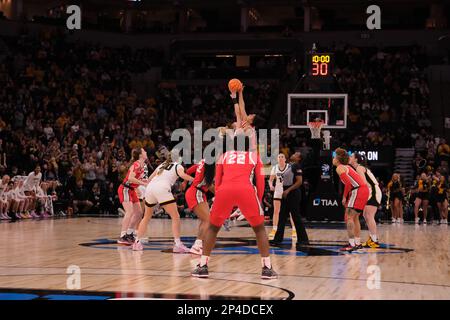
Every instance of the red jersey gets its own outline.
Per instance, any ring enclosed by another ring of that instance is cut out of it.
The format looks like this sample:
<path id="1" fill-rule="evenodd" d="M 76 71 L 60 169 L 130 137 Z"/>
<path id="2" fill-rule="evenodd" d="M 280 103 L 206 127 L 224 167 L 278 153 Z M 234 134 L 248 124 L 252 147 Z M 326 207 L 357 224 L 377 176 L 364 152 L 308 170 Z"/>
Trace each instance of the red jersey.
<path id="1" fill-rule="evenodd" d="M 239 188 L 240 187 L 254 186 L 253 181 L 254 176 L 256 179 L 256 186 L 258 198 L 262 200 L 264 189 L 264 175 L 262 171 L 263 166 L 257 152 L 235 151 L 228 151 L 220 157 L 216 166 L 215 185 L 216 190 L 225 185 L 229 187 Z"/>
<path id="2" fill-rule="evenodd" d="M 131 171 L 132 172 L 133 171 L 135 175 L 135 178 L 139 180 L 143 178 L 145 169 L 144 167 L 140 165 L 139 161 L 135 161 L 131 167 L 129 169 L 125 178 L 124 177 L 123 183 L 131 188 L 136 188 L 140 185 L 134 183 L 130 183 L 129 184 L 128 179 Z"/>
<path id="3" fill-rule="evenodd" d="M 208 187 L 204 179 L 205 178 L 204 173 L 205 175 L 205 161 L 203 158 L 199 163 L 192 166 L 190 168 L 186 170 L 186 174 L 191 175 L 195 174 L 194 179 L 192 182 L 191 187 L 198 188 L 196 189 L 200 189 L 204 192 L 208 192 Z"/>
<path id="4" fill-rule="evenodd" d="M 367 185 L 363 179 L 351 166 L 347 165 L 342 165 L 348 170 L 340 175 L 340 178 L 345 187 L 344 190 L 344 198 L 347 198 L 348 195 L 351 190 L 356 189 L 362 187 L 367 187 Z"/>

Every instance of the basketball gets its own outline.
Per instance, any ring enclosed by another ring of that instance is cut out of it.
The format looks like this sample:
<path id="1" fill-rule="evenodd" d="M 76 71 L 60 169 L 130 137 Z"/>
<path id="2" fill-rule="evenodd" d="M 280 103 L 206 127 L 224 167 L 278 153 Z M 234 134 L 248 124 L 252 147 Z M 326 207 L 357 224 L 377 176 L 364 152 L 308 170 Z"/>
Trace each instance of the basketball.
<path id="1" fill-rule="evenodd" d="M 235 79 L 231 79 L 228 83 L 228 87 L 231 92 L 236 92 L 242 89 L 243 85 L 241 81 L 239 79 L 233 78 Z"/>

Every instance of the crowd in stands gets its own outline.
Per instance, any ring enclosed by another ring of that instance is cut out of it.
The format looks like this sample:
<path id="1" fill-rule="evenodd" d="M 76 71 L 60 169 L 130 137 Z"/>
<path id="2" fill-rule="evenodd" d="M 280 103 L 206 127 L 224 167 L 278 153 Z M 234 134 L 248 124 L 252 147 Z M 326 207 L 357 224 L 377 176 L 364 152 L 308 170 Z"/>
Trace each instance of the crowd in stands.
<path id="1" fill-rule="evenodd" d="M 107 48 L 98 45 L 66 42 L 62 36 L 46 34 L 38 38 L 29 36 L 1 39 L 9 49 L 0 58 L 0 175 L 6 178 L 0 189 L 2 193 L 19 182 L 21 176 L 26 177 L 39 166 L 41 174 L 38 189 L 32 191 L 52 196 L 56 212 L 66 212 L 67 207 L 75 213 L 105 213 L 116 214 L 118 206 L 117 188 L 128 168 L 131 149 L 141 146 L 147 150 L 151 170 L 160 163 L 162 154 L 170 147 L 170 133 L 177 128 L 186 128 L 193 133 L 193 120 L 202 120 L 203 130 L 230 124 L 235 118 L 226 86 L 161 86 L 154 97 L 142 99 L 134 92 L 130 75 L 164 63 L 162 53 L 151 49 Z M 428 100 L 429 91 L 424 74 L 427 56 L 418 48 L 373 51 L 338 45 L 335 49 L 337 61 L 337 76 L 343 92 L 348 92 L 350 97 L 349 131 L 336 134 L 334 143 L 343 146 L 415 146 L 419 151 L 423 147 L 431 153 L 436 149 L 438 159 L 449 159 L 449 146 L 442 140 L 432 146 L 428 141 L 431 136 Z M 262 128 L 271 115 L 277 94 L 277 83 L 262 80 L 244 88 L 248 112 L 257 114 Z M 309 133 L 290 130 L 281 126 L 281 151 L 289 155 L 296 151 L 307 152 Z M 36 200 L 32 207 L 35 215 L 55 214 L 55 210 L 36 210 L 40 202 Z M 180 211 L 185 209 L 180 198 Z M 260 66 L 268 61 L 260 60 Z"/>

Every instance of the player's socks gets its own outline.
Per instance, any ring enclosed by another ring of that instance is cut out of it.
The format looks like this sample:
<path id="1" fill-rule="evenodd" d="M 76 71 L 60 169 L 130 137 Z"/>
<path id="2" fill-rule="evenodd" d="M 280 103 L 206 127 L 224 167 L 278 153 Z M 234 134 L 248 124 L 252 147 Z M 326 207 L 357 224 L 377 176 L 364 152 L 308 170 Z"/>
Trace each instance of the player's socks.
<path id="1" fill-rule="evenodd" d="M 370 239 L 374 242 L 378 242 L 378 239 L 377 235 L 370 234 Z"/>
<path id="2" fill-rule="evenodd" d="M 207 264 L 209 260 L 209 256 L 202 255 L 200 259 L 199 265 L 202 267 L 203 266 L 207 265 Z"/>
<path id="3" fill-rule="evenodd" d="M 361 244 L 361 239 L 359 237 L 355 237 L 354 239 L 355 241 L 355 245 L 357 245 L 357 246 Z"/>
<path id="4" fill-rule="evenodd" d="M 274 238 L 276 233 L 276 229 L 272 229 L 268 235 L 269 240 L 273 240 Z"/>
<path id="5" fill-rule="evenodd" d="M 266 267 L 270 269 L 272 268 L 270 256 L 268 257 L 262 257 L 261 259 L 262 267 Z"/>
<path id="6" fill-rule="evenodd" d="M 197 239 L 194 244 L 193 246 L 196 247 L 200 247 L 201 249 L 203 241 L 199 239 Z"/>
<path id="7" fill-rule="evenodd" d="M 174 241 L 176 246 L 180 246 L 182 243 L 180 238 L 174 238 Z"/>

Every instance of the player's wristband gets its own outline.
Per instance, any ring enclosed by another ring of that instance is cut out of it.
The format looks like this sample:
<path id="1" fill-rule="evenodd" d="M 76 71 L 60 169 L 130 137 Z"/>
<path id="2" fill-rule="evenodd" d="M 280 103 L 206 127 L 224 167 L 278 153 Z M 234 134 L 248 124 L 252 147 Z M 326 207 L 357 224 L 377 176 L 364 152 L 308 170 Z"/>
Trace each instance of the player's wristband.
<path id="1" fill-rule="evenodd" d="M 232 100 L 234 104 L 238 104 L 238 102 L 237 98 L 232 98 Z"/>

